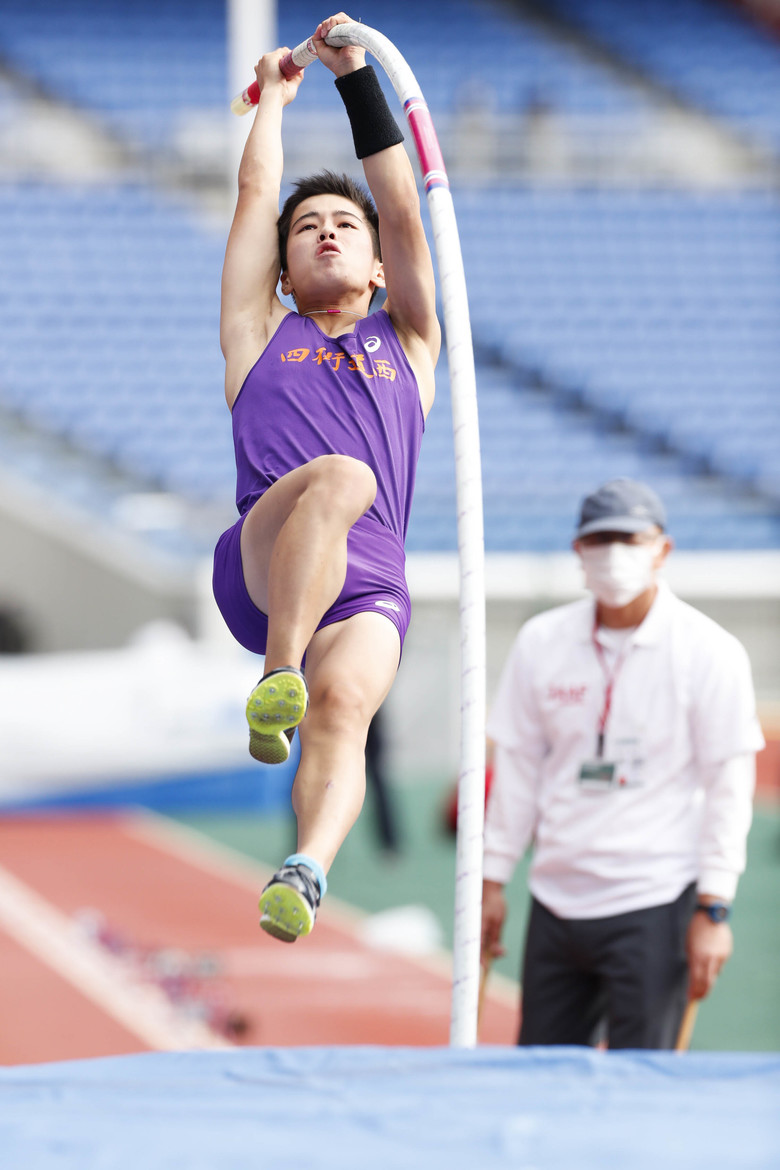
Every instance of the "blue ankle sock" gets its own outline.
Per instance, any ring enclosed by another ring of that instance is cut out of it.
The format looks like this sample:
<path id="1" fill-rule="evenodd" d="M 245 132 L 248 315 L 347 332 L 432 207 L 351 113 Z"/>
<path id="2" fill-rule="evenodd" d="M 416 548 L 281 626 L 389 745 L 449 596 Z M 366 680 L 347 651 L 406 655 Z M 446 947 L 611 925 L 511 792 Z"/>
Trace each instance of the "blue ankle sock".
<path id="1" fill-rule="evenodd" d="M 314 873 L 320 888 L 321 897 L 324 897 L 327 890 L 327 881 L 325 873 L 320 864 L 309 856 L 304 854 L 296 853 L 286 858 L 283 864 L 286 866 L 293 866 L 298 864 L 302 864 L 306 866 Z"/>

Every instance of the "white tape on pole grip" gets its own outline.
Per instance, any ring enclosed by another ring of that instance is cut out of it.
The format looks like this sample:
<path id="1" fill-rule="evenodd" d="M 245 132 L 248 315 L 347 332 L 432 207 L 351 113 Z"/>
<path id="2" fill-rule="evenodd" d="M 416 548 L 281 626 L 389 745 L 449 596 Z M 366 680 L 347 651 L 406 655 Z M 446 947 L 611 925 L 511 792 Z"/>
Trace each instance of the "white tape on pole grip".
<path id="1" fill-rule="evenodd" d="M 302 43 L 292 50 L 291 56 L 294 63 L 299 67 L 304 68 L 318 59 L 311 37 L 307 41 Z"/>

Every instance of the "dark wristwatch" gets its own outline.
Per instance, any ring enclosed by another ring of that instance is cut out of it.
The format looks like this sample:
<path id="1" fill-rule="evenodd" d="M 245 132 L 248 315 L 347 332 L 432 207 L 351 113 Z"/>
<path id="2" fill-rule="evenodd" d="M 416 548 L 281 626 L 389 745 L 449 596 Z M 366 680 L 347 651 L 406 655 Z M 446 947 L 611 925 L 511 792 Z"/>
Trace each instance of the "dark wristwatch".
<path id="1" fill-rule="evenodd" d="M 705 904 L 700 902 L 695 905 L 695 911 L 705 913 L 713 923 L 717 924 L 729 921 L 731 914 L 731 907 L 728 903 L 722 902 L 716 902 Z"/>

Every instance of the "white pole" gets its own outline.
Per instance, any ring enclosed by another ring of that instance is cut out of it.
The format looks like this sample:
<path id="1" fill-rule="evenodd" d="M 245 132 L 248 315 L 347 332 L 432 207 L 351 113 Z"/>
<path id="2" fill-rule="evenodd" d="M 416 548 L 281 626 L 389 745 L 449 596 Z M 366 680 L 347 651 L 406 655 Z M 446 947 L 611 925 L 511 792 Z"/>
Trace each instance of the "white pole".
<path id="1" fill-rule="evenodd" d="M 357 44 L 371 53 L 386 72 L 400 100 L 415 141 L 431 216 L 445 319 L 445 333 L 451 384 L 457 496 L 460 579 L 461 668 L 461 757 L 458 790 L 453 976 L 450 1045 L 467 1048 L 476 1045 L 480 974 L 481 899 L 485 785 L 485 596 L 482 485 L 475 371 L 466 285 L 458 232 L 449 183 L 433 123 L 417 81 L 403 57 L 384 35 L 362 24 L 346 23 L 335 26 L 326 39 L 331 45 Z M 317 57 L 305 41 L 280 63 L 284 73 L 306 66 Z M 241 93 L 238 82 L 232 108 L 239 114 L 250 108 L 253 100 L 249 87 Z"/>
<path id="2" fill-rule="evenodd" d="M 458 790 L 453 975 L 450 1044 L 469 1048 L 477 1043 L 485 773 L 485 602 L 482 485 L 475 370 L 466 284 L 456 219 L 447 175 L 430 114 L 412 70 L 391 42 L 380 33 L 355 23 L 335 27 L 327 40 L 361 45 L 375 57 L 387 74 L 401 102 L 415 140 L 431 216 L 440 281 L 451 386 L 456 477 L 460 574 L 461 674 L 461 757 Z"/>

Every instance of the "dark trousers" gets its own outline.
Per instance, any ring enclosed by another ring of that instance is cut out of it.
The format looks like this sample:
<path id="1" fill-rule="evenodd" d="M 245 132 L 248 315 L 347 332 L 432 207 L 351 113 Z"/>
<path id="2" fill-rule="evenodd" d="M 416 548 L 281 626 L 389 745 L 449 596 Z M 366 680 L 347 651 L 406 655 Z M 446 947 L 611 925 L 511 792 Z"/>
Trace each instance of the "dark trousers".
<path id="1" fill-rule="evenodd" d="M 593 1045 L 605 1037 L 611 1049 L 674 1049 L 687 999 L 688 971 L 684 942 L 697 896 L 694 883 L 673 903 L 601 919 L 559 919 L 533 898 L 523 964 L 522 1021 L 519 1043 L 523 1045 Z"/>
<path id="2" fill-rule="evenodd" d="M 377 832 L 381 846 L 390 853 L 400 852 L 400 838 L 395 807 L 389 782 L 386 776 L 384 718 L 380 707 L 369 725 L 365 749 L 367 780 L 373 787 L 375 799 Z"/>

